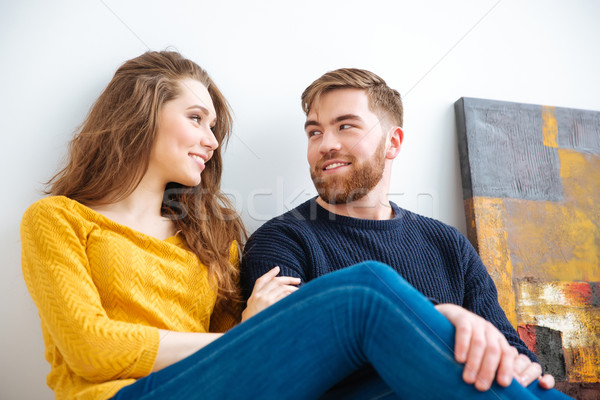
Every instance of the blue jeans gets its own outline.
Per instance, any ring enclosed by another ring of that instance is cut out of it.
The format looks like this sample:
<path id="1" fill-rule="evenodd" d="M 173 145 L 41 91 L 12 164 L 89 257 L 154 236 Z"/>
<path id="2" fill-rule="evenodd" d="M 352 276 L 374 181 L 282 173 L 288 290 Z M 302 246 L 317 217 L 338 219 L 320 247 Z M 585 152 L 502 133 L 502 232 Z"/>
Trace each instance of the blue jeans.
<path id="1" fill-rule="evenodd" d="M 435 309 L 432 304 L 388 266 L 374 262 L 366 262 L 324 276 L 310 282 L 299 290 L 229 331 L 222 337 L 185 359 L 120 390 L 113 399 L 315 399 L 320 398 L 383 399 L 504 399 L 569 398 L 556 390 L 525 389 L 514 381 L 509 387 L 503 388 L 495 384 L 487 392 L 480 392 L 462 381 L 463 365 L 456 362 L 453 355 L 454 329 L 450 322 Z M 367 373 L 356 382 L 345 383 L 328 392 L 337 382 L 363 368 L 368 368 L 370 363 L 376 372 Z"/>

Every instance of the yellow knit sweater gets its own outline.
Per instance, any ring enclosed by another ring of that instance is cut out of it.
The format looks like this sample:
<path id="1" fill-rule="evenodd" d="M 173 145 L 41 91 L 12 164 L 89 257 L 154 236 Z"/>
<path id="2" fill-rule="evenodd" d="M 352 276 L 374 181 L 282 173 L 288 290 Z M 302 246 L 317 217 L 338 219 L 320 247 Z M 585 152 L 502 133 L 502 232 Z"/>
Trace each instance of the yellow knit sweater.
<path id="1" fill-rule="evenodd" d="M 117 223 L 73 200 L 60 196 L 51 196 L 34 203 L 25 213 L 21 225 L 23 276 L 39 312 L 45 347 L 45 357 L 52 367 L 46 382 L 54 391 L 57 399 L 109 399 L 123 387 L 150 373 L 156 358 L 159 344 L 158 329 L 193 332 L 209 332 L 216 295 L 208 280 L 206 268 L 190 250 L 180 235 L 160 240 Z M 231 249 L 231 262 L 238 263 L 237 245 L 233 242 Z"/>

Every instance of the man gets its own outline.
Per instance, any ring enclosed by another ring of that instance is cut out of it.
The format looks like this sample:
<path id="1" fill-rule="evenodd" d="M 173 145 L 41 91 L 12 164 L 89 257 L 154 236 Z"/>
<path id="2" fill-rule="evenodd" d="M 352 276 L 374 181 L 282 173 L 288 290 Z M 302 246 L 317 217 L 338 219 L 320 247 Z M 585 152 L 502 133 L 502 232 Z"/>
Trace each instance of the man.
<path id="1" fill-rule="evenodd" d="M 511 379 L 502 379 L 500 371 L 509 368 L 516 379 L 525 387 L 539 378 L 541 388 L 549 389 L 555 385 L 551 375 L 540 377 L 541 369 L 534 355 L 519 338 L 498 303 L 496 288 L 479 257 L 466 238 L 455 229 L 435 220 L 401 209 L 388 199 L 392 162 L 399 154 L 403 138 L 403 110 L 400 95 L 372 72 L 355 69 L 340 69 L 325 74 L 310 85 L 302 95 L 302 106 L 307 116 L 305 128 L 308 139 L 307 155 L 311 176 L 318 193 L 317 197 L 266 223 L 253 234 L 246 246 L 242 267 L 242 283 L 246 296 L 250 296 L 256 280 L 268 271 L 273 271 L 256 284 L 261 287 L 266 306 L 293 291 L 293 285 L 277 282 L 276 274 L 299 278 L 301 283 L 366 260 L 376 260 L 392 266 L 410 283 L 431 300 L 457 328 L 455 353 L 457 361 L 465 363 L 463 379 L 480 390 L 487 390 L 495 378 L 505 387 Z M 443 309 L 449 304 L 459 305 L 454 310 L 451 316 Z"/>

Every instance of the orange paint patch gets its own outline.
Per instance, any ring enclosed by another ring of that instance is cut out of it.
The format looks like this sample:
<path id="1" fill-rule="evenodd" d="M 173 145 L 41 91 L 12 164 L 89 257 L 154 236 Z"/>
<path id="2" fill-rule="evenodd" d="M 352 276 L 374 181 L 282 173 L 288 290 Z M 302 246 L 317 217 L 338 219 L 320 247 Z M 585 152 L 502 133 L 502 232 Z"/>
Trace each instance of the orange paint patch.
<path id="1" fill-rule="evenodd" d="M 592 288 L 589 283 L 585 282 L 569 282 L 564 284 L 562 289 L 565 296 L 569 303 L 574 305 L 581 306 L 591 306 L 593 298 Z"/>
<path id="2" fill-rule="evenodd" d="M 574 382 L 599 382 L 598 377 L 600 374 L 600 350 L 597 345 L 598 341 L 596 341 L 585 347 L 564 349 L 565 361 L 567 368 L 568 380 Z"/>

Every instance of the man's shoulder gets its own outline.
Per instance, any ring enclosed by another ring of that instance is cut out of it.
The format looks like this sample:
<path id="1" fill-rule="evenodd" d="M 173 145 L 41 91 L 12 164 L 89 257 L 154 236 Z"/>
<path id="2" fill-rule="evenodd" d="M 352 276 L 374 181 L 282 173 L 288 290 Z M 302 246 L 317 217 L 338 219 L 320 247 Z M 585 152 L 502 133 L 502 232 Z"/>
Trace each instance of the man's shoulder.
<path id="1" fill-rule="evenodd" d="M 421 215 L 398 207 L 394 205 L 396 213 L 396 218 L 400 219 L 405 228 L 404 229 L 405 232 L 411 232 L 411 235 L 416 235 L 427 242 L 447 245 L 458 244 L 465 239 L 464 235 L 456 228 L 437 219 Z"/>
<path id="2" fill-rule="evenodd" d="M 403 223 L 415 226 L 421 229 L 431 231 L 441 231 L 455 233 L 459 231 L 454 227 L 434 218 L 421 215 L 411 211 L 398 207 L 395 203 L 391 203 L 396 214 L 396 218 L 401 219 Z"/>

